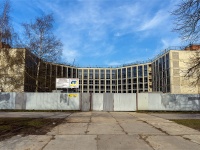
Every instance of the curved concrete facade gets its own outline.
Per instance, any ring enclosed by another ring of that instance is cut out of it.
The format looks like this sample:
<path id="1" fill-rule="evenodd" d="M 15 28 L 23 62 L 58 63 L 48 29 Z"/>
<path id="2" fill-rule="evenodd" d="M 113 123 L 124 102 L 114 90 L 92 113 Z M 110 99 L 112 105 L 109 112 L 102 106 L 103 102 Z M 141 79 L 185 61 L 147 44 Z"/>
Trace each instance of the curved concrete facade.
<path id="1" fill-rule="evenodd" d="M 151 92 L 152 90 L 152 78 L 151 67 L 151 63 L 147 63 L 145 64 L 131 65 L 118 68 L 78 68 L 78 77 L 80 81 L 80 85 L 79 92 L 96 93 L 126 93 L 147 92 Z"/>
<path id="2" fill-rule="evenodd" d="M 152 61 L 148 63 L 138 64 L 124 65 L 120 67 L 114 67 L 116 68 L 109 67 L 105 68 L 99 67 L 90 68 L 92 67 L 79 67 L 67 65 L 42 62 L 42 69 L 40 73 L 40 77 L 39 86 L 40 84 L 39 92 L 51 92 L 56 89 L 55 82 L 57 78 L 79 78 L 79 89 L 58 89 L 68 92 L 93 93 L 126 93 L 149 92 L 158 92 L 180 94 L 196 94 L 200 93 L 200 83 L 193 87 L 190 83 L 190 80 L 194 80 L 192 78 L 189 80 L 184 77 L 184 72 L 188 69 L 189 65 L 188 65 L 192 55 L 199 50 L 194 50 L 187 47 L 185 50 L 168 50 L 159 55 Z M 30 54 L 32 59 L 33 57 L 31 53 L 24 49 L 21 49 L 25 58 L 21 58 L 22 62 L 20 60 L 18 65 L 13 65 L 14 69 L 11 68 L 9 63 L 5 57 L 4 49 L 1 49 L 0 58 L 1 58 L 0 65 L 1 66 L 0 73 L 0 81 L 1 85 L 0 89 L 5 92 L 34 92 L 35 83 L 34 78 L 36 68 L 35 64 L 30 60 Z M 10 81 L 12 77 L 19 77 L 18 82 L 17 86 L 14 86 L 17 82 L 5 82 Z M 13 53 L 14 59 L 16 59 L 16 49 L 9 49 L 9 53 Z M 19 73 L 16 72 L 17 69 Z"/>

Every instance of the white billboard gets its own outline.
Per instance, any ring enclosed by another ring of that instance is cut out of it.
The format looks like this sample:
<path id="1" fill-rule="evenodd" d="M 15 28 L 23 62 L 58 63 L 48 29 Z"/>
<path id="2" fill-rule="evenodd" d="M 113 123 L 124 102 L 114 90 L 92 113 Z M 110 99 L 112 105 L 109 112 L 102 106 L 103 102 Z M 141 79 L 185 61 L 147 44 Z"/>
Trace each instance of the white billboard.
<path id="1" fill-rule="evenodd" d="M 79 79 L 77 78 L 56 78 L 56 88 L 79 88 Z"/>

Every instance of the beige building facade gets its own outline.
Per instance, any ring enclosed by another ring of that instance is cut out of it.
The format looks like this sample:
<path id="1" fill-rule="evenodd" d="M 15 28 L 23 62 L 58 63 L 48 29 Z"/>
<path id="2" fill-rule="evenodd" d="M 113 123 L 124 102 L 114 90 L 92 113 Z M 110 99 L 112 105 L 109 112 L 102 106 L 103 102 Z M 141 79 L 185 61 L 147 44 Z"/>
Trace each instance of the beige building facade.
<path id="1" fill-rule="evenodd" d="M 126 93 L 149 92 L 158 92 L 178 94 L 200 94 L 200 84 L 192 85 L 191 83 L 196 78 L 186 78 L 185 74 L 190 65 L 190 60 L 199 50 L 200 46 L 190 46 L 182 50 L 174 49 L 165 50 L 165 51 L 150 62 L 130 64 L 116 67 L 109 67 L 105 68 L 101 67 L 78 67 L 69 65 L 57 64 L 46 62 L 42 62 L 42 66 L 40 71 L 39 88 L 39 92 L 51 92 L 56 89 L 55 84 L 56 78 L 79 78 L 79 89 L 75 92 L 86 93 Z M 35 76 L 37 60 L 38 58 L 25 49 L 16 49 L 8 47 L 0 47 L 0 90 L 6 92 L 34 92 L 35 88 Z M 59 89 L 65 91 L 67 89 Z"/>
<path id="2" fill-rule="evenodd" d="M 24 77 L 25 66 L 25 60 L 20 58 L 25 58 L 25 49 L 13 49 L 3 48 L 1 49 L 0 50 L 0 89 L 1 91 L 22 92 L 24 91 L 24 82 L 25 76 Z"/>
<path id="3" fill-rule="evenodd" d="M 186 94 L 195 93 L 200 93 L 200 83 L 194 84 L 192 84 L 194 81 L 196 77 L 195 76 L 200 76 L 200 74 L 198 75 L 197 74 L 192 77 L 194 78 L 190 78 L 186 77 L 187 70 L 192 66 L 190 65 L 195 65 L 190 63 L 191 60 L 194 56 L 196 52 L 197 51 L 184 50 L 186 51 L 170 51 L 170 53 L 169 53 L 171 58 L 170 63 L 171 69 L 170 73 L 171 77 L 171 93 L 182 93 Z"/>
<path id="4" fill-rule="evenodd" d="M 156 58 L 152 63 L 153 85 L 153 91 L 158 92 L 168 93 L 177 94 L 199 94 L 200 92 L 200 83 L 194 84 L 193 83 L 198 75 L 200 74 L 194 74 L 194 76 L 189 78 L 186 75 L 188 68 L 190 68 L 192 64 L 191 63 L 191 59 L 195 57 L 196 53 L 200 53 L 199 46 L 198 49 L 194 49 L 192 50 L 187 47 L 187 49 L 181 50 L 170 50 L 166 51 L 161 55 Z"/>

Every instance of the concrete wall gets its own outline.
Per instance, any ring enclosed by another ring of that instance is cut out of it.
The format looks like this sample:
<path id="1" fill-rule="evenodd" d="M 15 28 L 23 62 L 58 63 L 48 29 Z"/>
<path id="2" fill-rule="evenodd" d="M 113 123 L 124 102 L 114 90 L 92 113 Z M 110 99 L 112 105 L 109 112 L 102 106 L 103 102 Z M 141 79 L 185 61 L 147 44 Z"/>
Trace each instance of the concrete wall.
<path id="1" fill-rule="evenodd" d="M 90 111 L 91 105 L 90 104 L 91 98 L 91 94 L 89 93 L 81 93 L 80 102 L 81 100 L 81 111 Z"/>
<path id="2" fill-rule="evenodd" d="M 167 110 L 163 107 L 162 102 L 162 96 L 161 98 L 162 94 L 160 93 L 149 93 L 148 96 L 148 110 L 158 110 L 156 111 Z"/>
<path id="3" fill-rule="evenodd" d="M 16 93 L 0 93 L 0 109 L 15 109 L 15 101 Z"/>
<path id="4" fill-rule="evenodd" d="M 193 94 L 192 95 L 188 94 L 169 94 L 171 95 L 167 94 L 162 94 L 161 97 L 161 102 L 162 106 L 166 109 L 164 110 L 181 111 L 179 110 L 184 111 L 200 111 L 200 95 L 196 94 L 197 95 Z"/>
<path id="5" fill-rule="evenodd" d="M 117 93 L 102 93 L 104 94 L 98 93 L 93 93 L 92 96 L 92 110 L 97 111 L 135 111 L 136 109 L 136 94 L 130 93 L 123 93 L 125 94 Z"/>
<path id="6" fill-rule="evenodd" d="M 92 96 L 92 110 L 97 111 L 103 111 L 103 100 L 104 102 L 103 98 L 103 94 L 99 93 L 93 93 Z"/>
<path id="7" fill-rule="evenodd" d="M 114 96 L 114 111 L 135 111 L 136 109 L 136 94 L 134 93 L 126 93 L 122 94 L 118 93 L 115 93 Z"/>
<path id="8" fill-rule="evenodd" d="M 33 110 L 80 110 L 79 93 L 0 93 L 0 109 L 14 109 Z"/>
<path id="9" fill-rule="evenodd" d="M 88 111 L 92 110 L 97 111 L 136 111 L 136 94 L 132 93 L 92 93 L 94 94 L 86 93 L 12 93 L 0 92 L 0 109 L 11 109 L 34 110 L 75 110 Z M 200 111 L 200 95 L 196 94 L 174 94 L 152 93 L 138 93 L 138 110 L 163 111 Z"/>
<path id="10" fill-rule="evenodd" d="M 139 93 L 138 100 L 138 106 L 139 110 L 164 111 L 200 111 L 200 95 L 198 94 L 172 94 L 154 93 Z"/>
<path id="11" fill-rule="evenodd" d="M 141 110 L 148 110 L 148 93 L 142 93 L 138 94 L 138 109 Z"/>
<path id="12" fill-rule="evenodd" d="M 103 111 L 113 111 L 114 109 L 114 94 L 112 93 L 103 93 Z"/>

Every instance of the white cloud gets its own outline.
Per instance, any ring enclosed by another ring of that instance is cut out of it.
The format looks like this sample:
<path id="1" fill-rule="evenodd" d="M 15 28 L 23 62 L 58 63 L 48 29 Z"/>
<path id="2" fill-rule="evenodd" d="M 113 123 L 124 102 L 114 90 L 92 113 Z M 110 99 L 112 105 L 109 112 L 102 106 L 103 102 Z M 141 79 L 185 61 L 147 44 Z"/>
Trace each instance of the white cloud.
<path id="1" fill-rule="evenodd" d="M 159 50 L 167 48 L 169 46 L 181 44 L 176 35 L 173 34 L 170 30 L 172 23 L 169 11 L 171 11 L 173 6 L 176 2 L 172 0 L 160 2 L 160 0 L 153 0 L 150 2 L 147 0 L 132 0 L 128 1 L 116 0 L 109 1 L 105 0 L 82 0 L 72 1 L 54 0 L 32 0 L 33 4 L 25 0 L 21 0 L 18 2 L 13 2 L 19 6 L 14 9 L 26 8 L 22 10 L 27 14 L 22 13 L 23 17 L 27 16 L 31 18 L 33 13 L 37 16 L 41 11 L 54 14 L 55 22 L 55 35 L 61 39 L 64 45 L 63 56 L 69 62 L 73 62 L 75 58 L 76 61 L 87 60 L 91 61 L 87 63 L 95 62 L 98 57 L 101 59 L 103 63 L 110 65 L 121 65 L 125 63 L 130 63 L 139 60 L 144 60 L 146 56 L 142 57 L 144 51 L 134 51 L 134 48 L 130 52 L 131 47 L 137 48 L 138 47 L 146 47 L 136 44 L 149 45 L 152 47 L 159 47 Z M 154 49 L 147 47 L 153 54 L 156 50 Z M 122 45 L 125 44 L 134 45 L 127 49 L 128 46 Z M 136 54 L 132 55 L 129 53 L 132 52 Z M 105 62 L 105 58 L 110 61 Z M 36 12 L 39 10 L 39 13 Z"/>
<path id="2" fill-rule="evenodd" d="M 153 51 L 153 55 L 152 56 L 154 57 L 160 53 L 164 50 L 170 48 L 174 49 L 175 48 L 179 47 L 179 49 L 182 45 L 183 46 L 187 44 L 183 42 L 180 38 L 173 36 L 169 37 L 171 36 L 167 37 L 163 37 L 160 41 L 160 43 L 157 48 Z"/>
<path id="3" fill-rule="evenodd" d="M 122 65 L 122 63 L 117 61 L 113 61 L 109 62 L 104 63 L 108 66 L 118 66 Z"/>
<path id="4" fill-rule="evenodd" d="M 81 54 L 76 50 L 72 50 L 68 49 L 65 48 L 63 52 L 63 54 L 62 58 L 64 62 L 74 63 L 73 62 L 73 61 L 79 58 L 80 56 L 81 58 Z"/>
<path id="5" fill-rule="evenodd" d="M 173 47 L 174 46 L 180 46 L 184 44 L 182 40 L 181 39 L 176 37 L 177 38 L 165 38 L 161 39 L 162 47 L 162 49 L 165 49 L 171 46 Z"/>
<path id="6" fill-rule="evenodd" d="M 151 29 L 156 27 L 160 25 L 160 24 L 164 25 L 161 23 L 165 22 L 166 18 L 167 20 L 169 15 L 167 14 L 165 13 L 167 12 L 160 10 L 162 11 L 158 11 L 154 17 L 150 19 L 145 21 L 141 26 L 139 29 L 139 31 L 142 31 Z"/>
<path id="7" fill-rule="evenodd" d="M 126 64 L 131 64 L 141 62 L 146 61 L 145 58 L 143 58 L 139 57 L 141 58 L 129 59 L 131 58 L 126 59 L 122 59 L 117 61 L 108 60 L 104 61 L 104 64 L 107 66 L 120 66 Z"/>
<path id="8" fill-rule="evenodd" d="M 114 46 L 110 45 L 109 45 L 106 43 L 102 43 L 102 45 L 95 47 L 93 45 L 87 44 L 82 47 L 82 51 L 80 52 L 83 57 L 86 56 L 84 57 L 97 58 L 102 58 L 110 56 L 114 54 L 115 54 L 116 50 L 115 51 Z"/>

